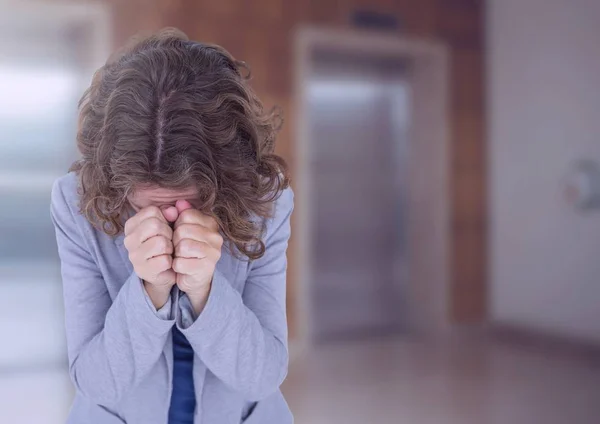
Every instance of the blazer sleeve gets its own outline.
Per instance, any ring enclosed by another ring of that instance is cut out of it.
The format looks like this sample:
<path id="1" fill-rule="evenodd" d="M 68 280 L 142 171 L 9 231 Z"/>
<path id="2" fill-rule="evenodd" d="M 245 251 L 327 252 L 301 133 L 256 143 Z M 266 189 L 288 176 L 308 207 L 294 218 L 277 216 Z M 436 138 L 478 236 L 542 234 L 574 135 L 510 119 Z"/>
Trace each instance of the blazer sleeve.
<path id="1" fill-rule="evenodd" d="M 290 234 L 290 218 L 293 207 L 293 192 L 287 188 L 276 202 L 274 216 L 268 221 L 265 240 L 266 251 L 263 257 L 252 262 L 242 296 L 218 270 L 214 274 L 211 290 L 205 308 L 189 327 L 180 329 L 209 370 L 226 384 L 243 395 L 249 401 L 261 400 L 277 390 L 287 375 L 288 361 L 286 309 L 286 251 Z M 186 302 L 180 302 L 180 307 L 185 307 Z M 185 323 L 177 323 L 181 327 L 185 327 Z"/>
<path id="2" fill-rule="evenodd" d="M 78 391 L 97 404 L 110 407 L 118 403 L 124 395 L 142 380 L 159 360 L 174 320 L 162 319 L 148 301 L 141 281 L 134 272 L 130 275 L 113 301 L 109 295 L 105 282 L 83 235 L 91 230 L 77 221 L 82 219 L 75 207 L 66 197 L 59 180 L 53 187 L 51 199 L 51 215 L 55 227 L 63 284 L 65 319 L 70 376 Z"/>

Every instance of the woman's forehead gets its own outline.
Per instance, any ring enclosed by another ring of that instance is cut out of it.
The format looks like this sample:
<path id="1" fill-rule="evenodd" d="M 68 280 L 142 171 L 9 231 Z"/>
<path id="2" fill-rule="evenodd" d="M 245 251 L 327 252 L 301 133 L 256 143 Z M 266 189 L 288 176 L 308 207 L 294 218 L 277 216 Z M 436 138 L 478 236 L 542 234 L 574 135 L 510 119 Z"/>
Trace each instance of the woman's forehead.
<path id="1" fill-rule="evenodd" d="M 187 200 L 196 199 L 198 192 L 197 188 L 192 187 L 181 189 L 174 189 L 151 186 L 149 187 L 140 187 L 134 190 L 128 197 L 130 202 L 143 206 L 147 206 L 155 204 L 165 204 L 174 203 L 178 200 Z"/>

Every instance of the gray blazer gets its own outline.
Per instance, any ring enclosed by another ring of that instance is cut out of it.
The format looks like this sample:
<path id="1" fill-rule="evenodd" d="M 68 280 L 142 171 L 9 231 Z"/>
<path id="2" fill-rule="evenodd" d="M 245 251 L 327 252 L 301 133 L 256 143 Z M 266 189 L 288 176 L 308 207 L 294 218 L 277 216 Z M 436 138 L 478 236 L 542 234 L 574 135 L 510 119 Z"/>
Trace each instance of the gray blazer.
<path id="1" fill-rule="evenodd" d="M 52 190 L 51 213 L 55 225 L 63 281 L 66 328 L 70 375 L 77 391 L 67 424 L 167 424 L 173 367 L 172 326 L 177 325 L 194 349 L 193 375 L 197 401 L 194 424 L 286 424 L 294 421 L 279 388 L 287 373 L 288 360 L 285 300 L 286 284 L 286 252 L 290 230 L 290 217 L 293 207 L 293 193 L 288 188 L 276 202 L 274 216 L 267 221 L 265 237 L 266 254 L 258 260 L 246 261 L 235 258 L 224 249 L 214 275 L 211 291 L 205 308 L 197 318 L 192 317 L 186 296 L 174 289 L 168 315 L 162 315 L 152 307 L 140 280 L 133 270 L 121 236 L 113 238 L 94 228 L 78 211 L 77 176 L 71 173 L 57 180 Z"/>

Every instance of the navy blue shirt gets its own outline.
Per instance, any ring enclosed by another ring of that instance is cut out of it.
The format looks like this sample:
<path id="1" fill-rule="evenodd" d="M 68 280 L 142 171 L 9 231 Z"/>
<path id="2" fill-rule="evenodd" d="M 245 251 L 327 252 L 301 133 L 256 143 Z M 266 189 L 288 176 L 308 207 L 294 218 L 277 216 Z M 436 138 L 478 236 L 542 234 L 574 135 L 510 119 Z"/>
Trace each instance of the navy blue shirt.
<path id="1" fill-rule="evenodd" d="M 193 378 L 193 349 L 183 334 L 174 326 L 172 331 L 173 337 L 174 364 L 173 371 L 173 387 L 169 411 L 168 424 L 193 424 L 196 402 Z"/>

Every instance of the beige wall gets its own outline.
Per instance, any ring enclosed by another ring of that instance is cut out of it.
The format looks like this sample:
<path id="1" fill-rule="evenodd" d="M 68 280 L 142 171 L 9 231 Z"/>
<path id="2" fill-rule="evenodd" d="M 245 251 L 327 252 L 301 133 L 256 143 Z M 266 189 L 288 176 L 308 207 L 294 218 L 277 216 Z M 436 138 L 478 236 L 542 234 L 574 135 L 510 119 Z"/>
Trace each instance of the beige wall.
<path id="1" fill-rule="evenodd" d="M 578 213 L 563 200 L 560 184 L 570 164 L 580 158 L 600 159 L 600 3 L 596 0 L 490 0 L 488 12 L 488 84 L 490 143 L 489 153 L 490 211 L 490 310 L 493 321 L 518 325 L 560 335 L 600 341 L 600 213 Z"/>

